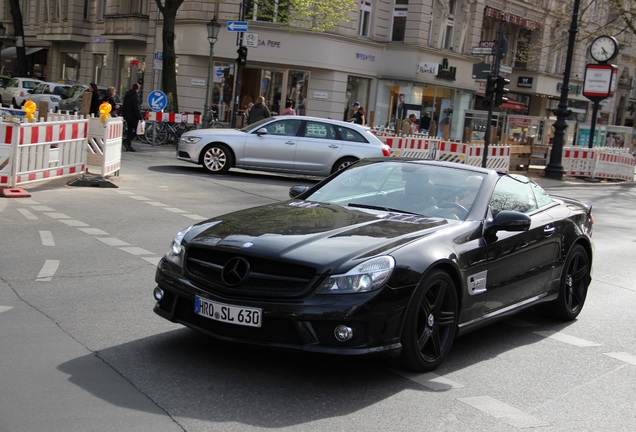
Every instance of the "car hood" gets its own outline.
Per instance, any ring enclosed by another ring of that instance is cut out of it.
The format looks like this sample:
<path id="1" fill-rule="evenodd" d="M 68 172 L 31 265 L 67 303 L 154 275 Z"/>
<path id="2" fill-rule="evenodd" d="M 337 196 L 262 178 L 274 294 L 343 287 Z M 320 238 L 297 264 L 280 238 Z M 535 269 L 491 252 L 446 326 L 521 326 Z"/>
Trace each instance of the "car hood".
<path id="1" fill-rule="evenodd" d="M 363 259 L 390 251 L 414 240 L 428 235 L 450 224 L 446 219 L 346 207 L 305 201 L 291 200 L 232 213 L 202 222 L 193 226 L 184 239 L 191 246 L 230 249 L 234 249 L 239 253 L 269 257 L 289 262 L 310 263 L 321 271 L 336 270 L 338 265 L 353 259 Z"/>

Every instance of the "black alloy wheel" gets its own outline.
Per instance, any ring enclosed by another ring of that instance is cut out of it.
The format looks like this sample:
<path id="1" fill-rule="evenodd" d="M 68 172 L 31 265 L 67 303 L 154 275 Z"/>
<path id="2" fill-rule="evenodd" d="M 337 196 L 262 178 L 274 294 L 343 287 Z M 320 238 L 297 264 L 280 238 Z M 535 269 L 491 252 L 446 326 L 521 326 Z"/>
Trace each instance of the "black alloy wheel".
<path id="1" fill-rule="evenodd" d="M 581 245 L 577 244 L 570 250 L 565 261 L 560 281 L 559 295 L 556 300 L 539 307 L 540 311 L 555 318 L 567 321 L 573 320 L 578 316 L 582 309 L 587 295 L 588 287 L 591 281 L 590 274 L 590 262 L 588 254 L 585 248 Z"/>
<path id="2" fill-rule="evenodd" d="M 457 332 L 458 316 L 458 298 L 456 288 L 451 278 L 445 271 L 435 270 L 425 278 L 417 289 L 407 311 L 402 337 L 402 350 L 400 359 L 403 365 L 410 369 L 421 372 L 434 370 L 444 360 L 450 351 Z"/>

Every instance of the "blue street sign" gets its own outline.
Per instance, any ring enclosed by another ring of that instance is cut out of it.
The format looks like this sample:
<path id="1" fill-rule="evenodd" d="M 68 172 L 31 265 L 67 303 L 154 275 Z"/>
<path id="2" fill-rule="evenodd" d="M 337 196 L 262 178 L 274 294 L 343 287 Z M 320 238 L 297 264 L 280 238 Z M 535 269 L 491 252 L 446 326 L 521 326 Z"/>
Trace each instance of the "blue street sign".
<path id="1" fill-rule="evenodd" d="M 154 111 L 161 111 L 166 108 L 167 102 L 167 98 L 166 94 L 159 90 L 153 90 L 148 96 L 147 102 L 150 108 Z"/>
<path id="2" fill-rule="evenodd" d="M 236 32 L 247 32 L 248 30 L 248 22 L 244 21 L 228 21 L 227 24 L 227 31 Z"/>

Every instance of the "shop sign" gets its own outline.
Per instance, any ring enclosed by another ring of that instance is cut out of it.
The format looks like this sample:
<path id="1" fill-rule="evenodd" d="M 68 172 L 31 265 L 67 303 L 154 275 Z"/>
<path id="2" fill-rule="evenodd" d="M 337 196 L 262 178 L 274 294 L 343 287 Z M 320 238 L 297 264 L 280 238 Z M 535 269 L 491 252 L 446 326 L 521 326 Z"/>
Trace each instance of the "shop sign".
<path id="1" fill-rule="evenodd" d="M 416 74 L 424 74 L 437 75 L 438 73 L 439 64 L 437 63 L 433 63 L 426 62 L 422 63 L 418 63 L 417 67 Z"/>
<path id="2" fill-rule="evenodd" d="M 576 85 L 572 84 L 571 83 L 568 87 L 568 93 L 579 95 L 580 95 L 582 90 L 582 86 L 577 84 Z M 563 86 L 563 83 L 557 83 L 557 84 L 556 88 L 558 93 L 560 93 Z"/>
<path id="3" fill-rule="evenodd" d="M 437 74 L 437 78 L 450 81 L 456 81 L 456 67 L 450 67 L 449 64 L 448 59 L 444 57 L 442 64 L 440 64 L 440 68 Z"/>
<path id="4" fill-rule="evenodd" d="M 328 99 L 328 93 L 326 92 L 314 91 L 313 96 L 316 99 Z"/>
<path id="5" fill-rule="evenodd" d="M 281 48 L 281 43 L 280 41 L 270 40 L 263 40 L 259 39 L 258 41 L 258 45 L 260 46 L 264 46 L 277 48 Z"/>
<path id="6" fill-rule="evenodd" d="M 356 59 L 361 60 L 375 62 L 376 58 L 375 55 L 360 53 L 356 52 L 355 55 Z"/>
<path id="7" fill-rule="evenodd" d="M 505 12 L 486 6 L 485 16 L 506 22 L 535 31 L 539 31 L 541 29 L 541 25 L 539 23 L 526 18 L 525 18 Z"/>
<path id="8" fill-rule="evenodd" d="M 532 88 L 533 86 L 533 77 L 529 77 L 519 76 L 517 80 L 517 87 L 522 88 Z"/>

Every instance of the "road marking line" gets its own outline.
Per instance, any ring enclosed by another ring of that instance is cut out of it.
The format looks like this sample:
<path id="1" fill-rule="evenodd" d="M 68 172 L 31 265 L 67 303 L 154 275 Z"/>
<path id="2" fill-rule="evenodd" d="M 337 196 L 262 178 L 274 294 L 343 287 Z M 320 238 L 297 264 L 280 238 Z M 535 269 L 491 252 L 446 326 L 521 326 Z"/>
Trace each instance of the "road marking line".
<path id="1" fill-rule="evenodd" d="M 117 238 L 111 238 L 97 237 L 97 240 L 101 241 L 106 244 L 110 246 L 130 246 L 130 244 L 121 240 Z"/>
<path id="2" fill-rule="evenodd" d="M 199 215 L 193 214 L 183 214 L 183 216 L 196 221 L 199 221 L 207 219 L 208 218 Z"/>
<path id="3" fill-rule="evenodd" d="M 148 201 L 147 204 L 157 207 L 166 207 L 169 205 L 160 202 L 152 201 Z"/>
<path id="4" fill-rule="evenodd" d="M 174 213 L 187 213 L 186 211 L 178 208 L 171 207 L 167 207 L 163 209 Z"/>
<path id="5" fill-rule="evenodd" d="M 108 233 L 100 229 L 96 228 L 79 228 L 77 229 L 87 234 L 95 236 L 102 235 L 109 235 Z"/>
<path id="6" fill-rule="evenodd" d="M 551 331 L 538 331 L 533 333 L 540 335 L 544 337 L 553 339 L 572 345 L 579 347 L 588 347 L 601 346 L 601 344 L 589 341 L 557 332 Z"/>
<path id="7" fill-rule="evenodd" d="M 626 352 L 611 352 L 609 353 L 604 353 L 604 355 L 611 357 L 629 364 L 636 365 L 636 355 L 631 354 Z"/>
<path id="8" fill-rule="evenodd" d="M 14 307 L 8 306 L 1 306 L 0 304 L 0 313 L 7 311 L 13 308 Z"/>
<path id="9" fill-rule="evenodd" d="M 488 396 L 478 396 L 457 399 L 495 418 L 502 419 L 507 423 L 517 428 L 526 428 L 533 427 L 548 426 L 549 424 L 526 413 L 516 408 L 498 400 Z"/>
<path id="10" fill-rule="evenodd" d="M 391 369 L 395 373 L 435 391 L 448 390 L 456 388 L 461 388 L 465 387 L 464 385 L 453 381 L 433 373 L 420 373 L 410 372 L 405 370 Z"/>
<path id="11" fill-rule="evenodd" d="M 62 213 L 56 212 L 45 212 L 44 214 L 54 219 L 71 219 L 70 216 L 67 215 Z"/>
<path id="12" fill-rule="evenodd" d="M 134 195 L 130 195 L 129 197 L 136 200 L 141 201 L 150 201 L 150 198 L 149 198 L 142 196 Z"/>
<path id="13" fill-rule="evenodd" d="M 31 206 L 32 209 L 37 211 L 46 212 L 52 212 L 55 210 L 50 207 L 46 206 Z"/>
<path id="14" fill-rule="evenodd" d="M 133 255 L 155 255 L 155 253 L 139 247 L 131 246 L 133 247 L 119 247 L 120 250 L 124 251 Z"/>
<path id="15" fill-rule="evenodd" d="M 43 246 L 55 246 L 55 242 L 52 234 L 51 231 L 39 231 L 40 236 L 41 240 Z"/>
<path id="16" fill-rule="evenodd" d="M 66 219 L 68 220 L 60 220 L 60 222 L 62 222 L 71 227 L 86 227 L 90 226 L 88 224 L 78 220 L 70 219 Z"/>
<path id="17" fill-rule="evenodd" d="M 37 216 L 30 212 L 29 210 L 25 209 L 17 209 L 19 213 L 20 213 L 27 219 L 32 220 L 36 220 L 38 219 Z"/>
<path id="18" fill-rule="evenodd" d="M 152 257 L 142 257 L 142 259 L 156 266 L 157 266 L 159 262 L 161 259 L 161 257 L 154 256 Z"/>
<path id="19" fill-rule="evenodd" d="M 131 191 L 130 191 L 119 189 L 117 192 L 124 195 L 135 195 L 135 192 Z"/>
<path id="20" fill-rule="evenodd" d="M 60 260 L 46 260 L 40 272 L 37 277 L 36 281 L 50 281 L 55 274 L 59 266 Z"/>

